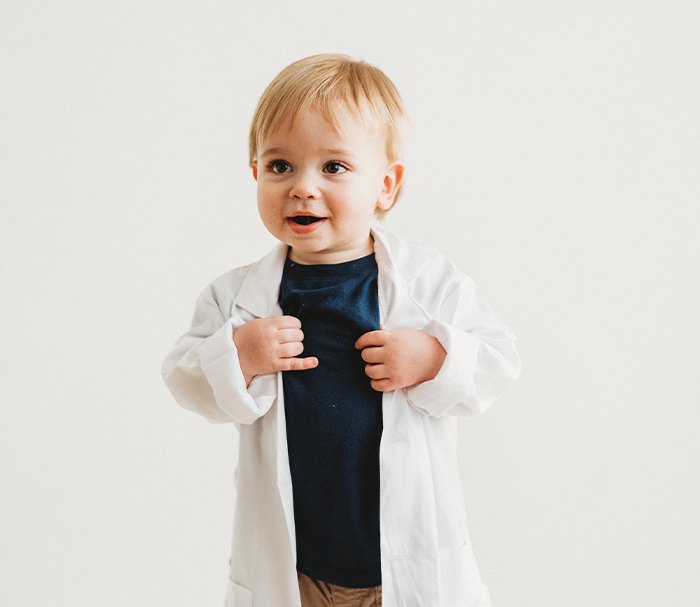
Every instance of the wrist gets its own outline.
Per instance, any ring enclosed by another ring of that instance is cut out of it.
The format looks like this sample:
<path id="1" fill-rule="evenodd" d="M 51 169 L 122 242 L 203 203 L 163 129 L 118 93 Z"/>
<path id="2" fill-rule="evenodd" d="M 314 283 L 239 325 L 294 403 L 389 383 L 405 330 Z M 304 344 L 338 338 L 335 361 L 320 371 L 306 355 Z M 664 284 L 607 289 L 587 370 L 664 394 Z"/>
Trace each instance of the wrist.
<path id="1" fill-rule="evenodd" d="M 241 334 L 240 330 L 243 325 L 239 327 L 234 327 L 232 334 L 232 340 L 237 351 L 239 367 L 244 378 L 247 388 L 256 374 L 250 369 L 246 359 L 245 346 L 245 340 L 241 338 Z"/>

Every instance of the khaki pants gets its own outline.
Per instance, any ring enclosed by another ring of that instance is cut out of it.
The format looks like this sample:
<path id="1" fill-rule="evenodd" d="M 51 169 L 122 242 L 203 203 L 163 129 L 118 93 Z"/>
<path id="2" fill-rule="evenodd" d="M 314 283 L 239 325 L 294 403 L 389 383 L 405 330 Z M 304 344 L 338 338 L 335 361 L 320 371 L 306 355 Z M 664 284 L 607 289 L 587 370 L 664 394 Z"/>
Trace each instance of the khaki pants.
<path id="1" fill-rule="evenodd" d="M 349 588 L 338 586 L 313 579 L 298 572 L 298 577 L 302 607 L 382 607 L 381 586 L 369 588 Z"/>

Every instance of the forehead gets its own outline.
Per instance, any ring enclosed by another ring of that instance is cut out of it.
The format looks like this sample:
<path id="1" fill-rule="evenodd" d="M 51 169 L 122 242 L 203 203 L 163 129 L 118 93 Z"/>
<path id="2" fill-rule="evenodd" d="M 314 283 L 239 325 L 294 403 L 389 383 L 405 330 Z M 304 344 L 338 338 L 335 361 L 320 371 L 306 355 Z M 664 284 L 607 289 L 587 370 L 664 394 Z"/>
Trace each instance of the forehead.
<path id="1" fill-rule="evenodd" d="M 375 145 L 385 147 L 385 134 L 378 120 L 367 107 L 361 108 L 351 108 L 338 103 L 332 103 L 325 107 L 313 106 L 302 109 L 294 115 L 277 121 L 269 126 L 266 132 L 261 133 L 259 144 L 261 151 L 275 140 L 293 140 L 311 137 L 317 138 L 318 142 L 335 140 L 344 141 L 348 144 Z"/>

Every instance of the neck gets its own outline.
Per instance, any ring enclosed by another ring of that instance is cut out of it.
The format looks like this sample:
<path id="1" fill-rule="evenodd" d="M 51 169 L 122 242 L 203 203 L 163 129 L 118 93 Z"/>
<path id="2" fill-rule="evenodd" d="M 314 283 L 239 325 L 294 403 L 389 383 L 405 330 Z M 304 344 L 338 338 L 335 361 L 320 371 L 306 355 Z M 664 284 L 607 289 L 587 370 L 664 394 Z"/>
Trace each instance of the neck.
<path id="1" fill-rule="evenodd" d="M 351 248 L 318 252 L 307 252 L 292 248 L 290 248 L 288 256 L 291 261 L 306 265 L 336 264 L 354 260 L 369 255 L 374 252 L 374 241 L 372 236 L 368 236 L 367 240 L 360 245 Z"/>

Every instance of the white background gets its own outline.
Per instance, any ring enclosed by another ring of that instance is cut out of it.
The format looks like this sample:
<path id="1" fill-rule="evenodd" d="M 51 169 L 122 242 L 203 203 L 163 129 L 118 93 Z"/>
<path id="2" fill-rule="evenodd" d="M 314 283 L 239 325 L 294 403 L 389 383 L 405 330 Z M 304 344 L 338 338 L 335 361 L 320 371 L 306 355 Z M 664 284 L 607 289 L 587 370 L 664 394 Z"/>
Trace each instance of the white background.
<path id="1" fill-rule="evenodd" d="M 343 52 L 379 65 L 402 90 L 413 124 L 404 197 L 385 223 L 395 231 L 433 243 L 474 279 L 501 317 L 515 330 L 524 367 L 521 379 L 488 413 L 462 423 L 462 465 L 474 550 L 496 607 L 639 607 L 700 606 L 700 355 L 700 49 L 700 10 L 694 0 L 555 2 L 285 2 L 5 0 L 0 7 L 0 331 L 0 605 L 17 606 L 220 606 L 225 591 L 233 496 L 234 432 L 231 426 L 215 426 L 177 407 L 158 376 L 162 359 L 187 328 L 197 294 L 218 274 L 261 257 L 274 244 L 256 215 L 254 182 L 247 167 L 247 130 L 257 98 L 274 75 L 293 60 L 320 52 Z"/>

